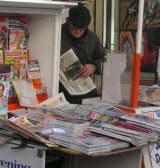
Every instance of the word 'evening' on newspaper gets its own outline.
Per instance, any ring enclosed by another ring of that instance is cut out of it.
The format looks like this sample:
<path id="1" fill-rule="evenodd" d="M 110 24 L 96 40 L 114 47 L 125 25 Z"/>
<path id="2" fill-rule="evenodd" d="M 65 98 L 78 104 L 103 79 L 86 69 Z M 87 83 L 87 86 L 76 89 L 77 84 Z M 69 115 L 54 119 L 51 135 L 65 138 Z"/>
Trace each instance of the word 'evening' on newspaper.
<path id="1" fill-rule="evenodd" d="M 61 55 L 60 66 L 60 81 L 65 88 L 70 94 L 71 95 L 83 95 L 90 92 L 91 91 L 96 88 L 95 84 L 94 83 L 91 78 L 92 77 L 86 77 L 88 78 L 81 77 L 78 75 L 79 69 L 80 69 L 82 65 L 81 63 L 72 49 L 69 49 L 68 51 Z"/>

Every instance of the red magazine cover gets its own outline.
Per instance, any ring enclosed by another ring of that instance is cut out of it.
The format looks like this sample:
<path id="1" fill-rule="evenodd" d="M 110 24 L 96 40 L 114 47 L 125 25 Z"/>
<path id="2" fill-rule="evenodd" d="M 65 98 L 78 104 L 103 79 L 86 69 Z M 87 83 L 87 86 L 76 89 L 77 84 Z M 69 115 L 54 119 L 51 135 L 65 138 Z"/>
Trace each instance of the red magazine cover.
<path id="1" fill-rule="evenodd" d="M 5 53 L 5 57 L 4 61 L 6 65 L 7 64 L 11 65 L 11 71 L 12 71 L 10 76 L 10 80 L 17 79 L 26 79 L 26 72 L 27 72 L 26 68 L 26 64 L 29 57 L 28 50 L 20 50 L 14 51 L 6 50 Z"/>
<path id="2" fill-rule="evenodd" d="M 7 17 L 4 16 L 0 16 L 0 49 L 8 49 L 8 31 L 6 25 Z"/>
<path id="3" fill-rule="evenodd" d="M 11 67 L 11 71 L 10 75 L 9 80 L 18 79 L 19 77 L 19 62 L 20 62 L 19 60 L 20 56 L 20 52 L 6 51 L 5 52 L 5 57 L 4 61 L 5 59 L 4 63 L 10 65 Z"/>
<path id="4" fill-rule="evenodd" d="M 21 17 L 20 20 L 17 18 L 13 18 L 9 17 L 7 21 L 7 27 L 9 31 L 9 50 L 26 49 L 27 49 L 27 45 L 29 37 L 31 27 L 29 25 L 27 21 L 28 20 L 23 17 Z M 22 20 L 24 21 L 26 22 L 22 22 Z"/>

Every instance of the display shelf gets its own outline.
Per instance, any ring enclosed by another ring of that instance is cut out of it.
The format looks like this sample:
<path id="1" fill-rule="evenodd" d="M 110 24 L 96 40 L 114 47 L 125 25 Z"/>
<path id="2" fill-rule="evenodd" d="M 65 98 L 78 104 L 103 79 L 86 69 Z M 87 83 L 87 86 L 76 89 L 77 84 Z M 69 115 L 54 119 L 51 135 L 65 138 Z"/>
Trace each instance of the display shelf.
<path id="1" fill-rule="evenodd" d="M 74 2 L 62 2 L 58 1 L 44 0 L 1 0 L 0 2 L 0 6 L 3 8 L 5 7 L 9 8 L 7 7 L 13 7 L 11 8 L 15 7 L 22 8 L 20 7 L 27 8 L 36 8 L 45 9 L 43 8 L 48 9 L 59 9 L 68 8 L 72 6 L 78 4 Z"/>
<path id="2" fill-rule="evenodd" d="M 61 29 L 61 25 L 62 9 L 77 5 L 77 3 L 66 2 L 50 1 L 41 0 L 37 1 L 17 0 L 4 0 L 0 1 L 0 15 L 22 15 L 28 18 L 30 23 L 29 23 L 31 27 L 31 31 L 27 48 L 29 49 L 31 59 L 38 59 L 40 64 L 41 74 L 43 84 L 47 86 L 47 90 L 49 95 L 49 97 L 56 95 L 58 92 L 59 77 L 60 43 Z"/>

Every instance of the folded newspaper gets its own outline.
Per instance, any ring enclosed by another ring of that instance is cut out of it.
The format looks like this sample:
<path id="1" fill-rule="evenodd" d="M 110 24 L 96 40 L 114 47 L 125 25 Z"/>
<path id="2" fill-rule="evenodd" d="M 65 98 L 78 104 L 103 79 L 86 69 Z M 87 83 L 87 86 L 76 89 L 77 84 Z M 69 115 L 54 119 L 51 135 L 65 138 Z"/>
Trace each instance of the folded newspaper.
<path id="1" fill-rule="evenodd" d="M 83 95 L 88 93 L 94 89 L 96 88 L 96 86 L 91 78 L 92 77 L 86 77 L 88 78 L 81 77 L 78 75 L 79 69 L 80 69 L 82 65 L 76 55 L 72 49 L 68 50 L 68 51 L 61 55 L 60 66 L 60 81 L 65 88 L 69 93 L 71 95 Z"/>

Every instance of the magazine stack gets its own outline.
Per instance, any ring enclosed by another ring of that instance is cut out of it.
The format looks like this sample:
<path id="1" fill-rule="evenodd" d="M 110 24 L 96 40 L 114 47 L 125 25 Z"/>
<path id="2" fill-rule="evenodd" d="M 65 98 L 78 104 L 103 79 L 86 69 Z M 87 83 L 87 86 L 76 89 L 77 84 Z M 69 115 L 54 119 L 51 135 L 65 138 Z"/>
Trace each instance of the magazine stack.
<path id="1" fill-rule="evenodd" d="M 88 155 L 95 155 L 99 153 L 109 152 L 113 150 L 121 148 L 127 147 L 130 145 L 126 142 L 125 142 L 115 139 L 106 137 L 98 136 L 94 135 L 82 136 L 77 137 L 63 134 L 53 134 L 49 136 L 49 141 L 60 145 L 71 149 L 76 150 Z"/>
<path id="2" fill-rule="evenodd" d="M 34 110 L 28 111 L 15 111 L 12 113 L 13 117 L 5 121 L 5 124 L 23 134 L 31 138 L 50 146 L 58 145 L 64 147 L 84 153 L 88 155 L 97 155 L 105 152 L 109 152 L 121 148 L 128 147 L 129 145 L 140 146 L 148 144 L 148 143 L 157 141 L 159 138 L 159 130 L 160 126 L 159 122 L 154 119 L 149 118 L 131 113 L 127 113 L 115 107 L 108 104 L 84 104 L 86 105 L 68 104 L 62 92 L 56 96 L 49 99 L 39 104 Z"/>

